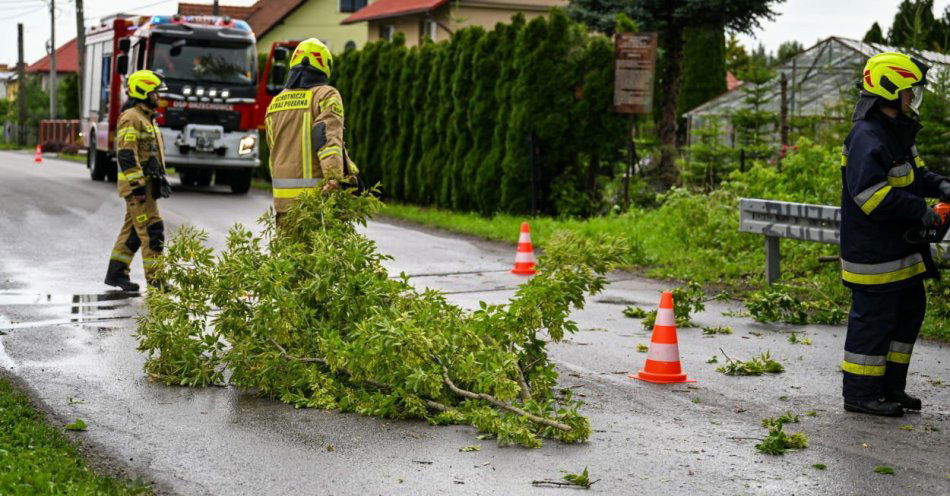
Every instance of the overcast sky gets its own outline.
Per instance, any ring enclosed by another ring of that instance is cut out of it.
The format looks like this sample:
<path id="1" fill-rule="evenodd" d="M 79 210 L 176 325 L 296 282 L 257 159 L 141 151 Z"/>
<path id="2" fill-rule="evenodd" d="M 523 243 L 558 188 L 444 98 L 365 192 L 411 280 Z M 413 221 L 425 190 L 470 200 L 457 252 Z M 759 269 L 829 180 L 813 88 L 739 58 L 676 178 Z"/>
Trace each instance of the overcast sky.
<path id="1" fill-rule="evenodd" d="M 798 40 L 807 48 L 820 39 L 833 35 L 860 39 L 874 21 L 879 22 L 886 33 L 900 0 L 787 0 L 777 8 L 781 15 L 774 21 L 766 24 L 753 36 L 740 36 L 744 45 L 764 44 L 767 50 L 774 52 L 783 41 Z M 25 54 L 27 63 L 33 63 L 45 54 L 45 45 L 50 35 L 50 22 L 48 0 L 0 0 L 0 63 L 15 64 L 17 55 L 16 40 L 16 25 L 23 22 L 25 35 Z M 168 14 L 176 12 L 178 0 L 84 0 L 86 25 L 97 22 L 100 17 L 120 11 L 145 14 Z M 58 46 L 76 35 L 75 0 L 56 0 L 56 38 Z M 935 0 L 935 10 L 938 17 L 950 0 Z M 250 5 L 255 0 L 221 0 L 223 4 Z M 195 2 L 211 0 L 189 0 Z"/>

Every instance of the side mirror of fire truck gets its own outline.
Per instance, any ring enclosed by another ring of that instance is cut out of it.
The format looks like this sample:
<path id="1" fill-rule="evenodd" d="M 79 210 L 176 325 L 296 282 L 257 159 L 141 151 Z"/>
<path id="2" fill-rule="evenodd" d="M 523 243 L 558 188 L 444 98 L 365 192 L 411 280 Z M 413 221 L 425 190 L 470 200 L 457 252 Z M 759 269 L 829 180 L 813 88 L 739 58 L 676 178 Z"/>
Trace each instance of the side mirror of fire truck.
<path id="1" fill-rule="evenodd" d="M 118 51 L 122 52 L 123 53 L 128 53 L 130 49 L 130 39 L 128 38 L 122 38 L 118 40 Z"/>
<path id="2" fill-rule="evenodd" d="M 126 75 L 128 70 L 128 55 L 124 54 L 116 56 L 116 72 L 121 75 Z"/>

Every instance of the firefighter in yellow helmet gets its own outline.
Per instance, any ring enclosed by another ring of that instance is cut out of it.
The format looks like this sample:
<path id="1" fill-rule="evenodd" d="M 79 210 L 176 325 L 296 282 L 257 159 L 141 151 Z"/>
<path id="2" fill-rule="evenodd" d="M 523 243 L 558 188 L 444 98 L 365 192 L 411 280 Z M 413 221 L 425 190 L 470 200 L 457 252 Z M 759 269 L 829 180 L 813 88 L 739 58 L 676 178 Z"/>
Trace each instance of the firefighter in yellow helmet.
<path id="1" fill-rule="evenodd" d="M 922 126 L 916 116 L 927 80 L 928 65 L 904 54 L 888 52 L 875 55 L 868 60 L 859 85 L 862 90 L 852 119 L 854 124 L 843 146 L 840 245 L 843 283 L 853 292 L 842 365 L 844 408 L 848 411 L 887 416 L 902 416 L 905 409 L 920 410 L 923 402 L 905 392 L 906 378 L 914 345 L 924 318 L 926 303 L 924 279 L 939 277 L 928 244 L 909 238 L 908 233 L 943 222 L 924 198 L 950 199 L 950 180 L 926 169 L 917 152 L 914 139 Z"/>
<path id="2" fill-rule="evenodd" d="M 164 152 L 162 136 L 154 120 L 157 114 L 158 91 L 166 89 L 162 77 L 152 71 L 140 70 L 129 75 L 126 81 L 127 100 L 118 121 L 114 140 L 119 171 L 117 184 L 119 196 L 125 201 L 126 212 L 123 224 L 112 252 L 105 280 L 106 284 L 118 287 L 125 291 L 137 291 L 140 287 L 129 279 L 130 264 L 136 252 L 141 248 L 146 281 L 153 286 L 161 285 L 155 276 L 158 260 L 163 250 L 164 236 L 164 226 L 157 207 L 157 198 L 170 196 L 170 189 L 165 179 Z"/>
<path id="3" fill-rule="evenodd" d="M 266 135 L 270 152 L 270 162 L 275 210 L 279 223 L 290 206 L 298 196 L 309 189 L 318 188 L 324 192 L 339 188 L 342 183 L 352 180 L 358 172 L 354 164 L 349 160 L 343 140 L 344 128 L 344 110 L 341 94 L 327 83 L 332 71 L 333 59 L 329 49 L 317 39 L 311 38 L 300 43 L 292 54 L 289 64 L 290 70 L 285 89 L 272 100 L 266 113 Z"/>

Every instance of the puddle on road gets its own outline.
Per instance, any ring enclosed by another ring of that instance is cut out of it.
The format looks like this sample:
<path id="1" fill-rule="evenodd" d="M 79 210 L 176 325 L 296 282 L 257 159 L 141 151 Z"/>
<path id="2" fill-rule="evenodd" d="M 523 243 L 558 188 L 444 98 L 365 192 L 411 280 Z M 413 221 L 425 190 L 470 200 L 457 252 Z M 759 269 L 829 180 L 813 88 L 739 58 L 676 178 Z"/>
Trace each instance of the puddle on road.
<path id="1" fill-rule="evenodd" d="M 114 315 L 114 311 L 129 308 L 132 300 L 139 297 L 139 293 L 116 291 L 111 291 L 106 293 L 96 294 L 51 294 L 0 293 L 0 306 L 27 306 L 54 307 L 69 306 L 69 317 L 31 321 L 14 322 L 0 314 L 0 331 L 48 326 L 78 324 L 91 324 L 112 321 L 132 319 L 135 315 Z"/>

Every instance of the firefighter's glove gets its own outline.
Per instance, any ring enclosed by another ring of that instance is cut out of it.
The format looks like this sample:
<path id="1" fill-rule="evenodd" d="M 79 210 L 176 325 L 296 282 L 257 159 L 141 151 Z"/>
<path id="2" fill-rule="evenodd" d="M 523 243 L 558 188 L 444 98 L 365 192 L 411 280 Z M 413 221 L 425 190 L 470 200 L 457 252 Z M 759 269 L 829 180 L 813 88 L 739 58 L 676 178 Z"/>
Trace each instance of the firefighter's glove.
<path id="1" fill-rule="evenodd" d="M 171 196 L 172 189 L 169 183 L 163 174 L 152 178 L 153 184 L 153 195 L 155 199 L 168 198 Z"/>
<path id="2" fill-rule="evenodd" d="M 337 180 L 331 179 L 325 182 L 321 192 L 326 193 L 339 188 L 339 184 Z"/>
<path id="3" fill-rule="evenodd" d="M 940 184 L 939 189 L 941 194 L 940 199 L 943 202 L 950 202 L 950 180 L 945 180 Z"/>
<path id="4" fill-rule="evenodd" d="M 148 176 L 157 177 L 161 175 L 161 171 L 160 166 L 158 161 L 156 157 L 151 157 L 145 164 L 142 168 L 144 174 Z"/>
<path id="5" fill-rule="evenodd" d="M 939 226 L 942 222 L 942 218 L 932 209 L 928 207 L 925 212 L 924 216 L 921 218 L 924 227 L 928 227 Z"/>

